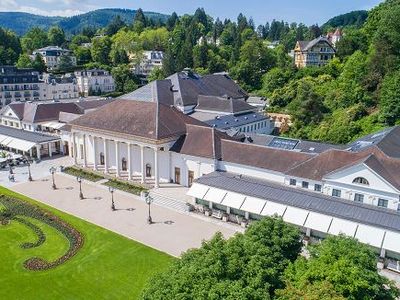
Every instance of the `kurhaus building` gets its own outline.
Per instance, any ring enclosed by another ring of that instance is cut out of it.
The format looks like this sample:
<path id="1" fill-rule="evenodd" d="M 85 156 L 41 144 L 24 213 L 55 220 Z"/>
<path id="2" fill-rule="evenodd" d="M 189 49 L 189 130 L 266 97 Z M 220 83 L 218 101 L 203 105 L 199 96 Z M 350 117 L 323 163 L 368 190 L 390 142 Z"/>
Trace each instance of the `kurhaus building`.
<path id="1" fill-rule="evenodd" d="M 140 182 L 157 187 L 170 182 L 191 187 L 188 194 L 193 197 L 193 204 L 200 206 L 212 213 L 216 212 L 248 220 L 276 214 L 288 222 L 299 226 L 309 235 L 321 237 L 327 234 L 348 234 L 374 247 L 384 256 L 397 257 L 400 253 L 400 219 L 399 206 L 400 184 L 400 127 L 393 127 L 360 139 L 349 145 L 341 146 L 262 135 L 247 136 L 243 139 L 234 138 L 211 124 L 193 117 L 200 96 L 211 96 L 206 101 L 208 108 L 213 97 L 220 107 L 220 101 L 227 101 L 226 107 L 230 107 L 232 98 L 239 93 L 236 88 L 232 94 L 223 86 L 213 88 L 214 94 L 205 86 L 196 86 L 200 91 L 191 95 L 185 105 L 187 95 L 170 80 L 154 81 L 150 85 L 74 120 L 69 125 L 73 156 L 76 164 L 132 181 Z M 210 85 L 226 80 L 217 77 Z M 184 80 L 182 84 L 193 84 Z"/>

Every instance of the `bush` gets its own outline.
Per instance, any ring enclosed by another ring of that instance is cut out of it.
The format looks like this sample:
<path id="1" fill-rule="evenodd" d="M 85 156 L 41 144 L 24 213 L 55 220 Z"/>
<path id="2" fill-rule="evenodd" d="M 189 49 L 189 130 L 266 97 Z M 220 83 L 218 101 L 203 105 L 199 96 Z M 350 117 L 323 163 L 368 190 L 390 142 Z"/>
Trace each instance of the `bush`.
<path id="1" fill-rule="evenodd" d="M 79 176 L 84 179 L 94 182 L 96 182 L 105 178 L 105 177 L 102 176 L 91 172 L 74 167 L 66 167 L 68 168 L 64 168 L 63 172 L 70 175 L 75 176 Z"/>
<path id="2" fill-rule="evenodd" d="M 135 185 L 127 182 L 123 182 L 115 179 L 112 179 L 104 183 L 104 185 L 120 190 L 137 195 L 140 195 L 142 191 L 147 191 L 147 189 L 141 186 Z"/>

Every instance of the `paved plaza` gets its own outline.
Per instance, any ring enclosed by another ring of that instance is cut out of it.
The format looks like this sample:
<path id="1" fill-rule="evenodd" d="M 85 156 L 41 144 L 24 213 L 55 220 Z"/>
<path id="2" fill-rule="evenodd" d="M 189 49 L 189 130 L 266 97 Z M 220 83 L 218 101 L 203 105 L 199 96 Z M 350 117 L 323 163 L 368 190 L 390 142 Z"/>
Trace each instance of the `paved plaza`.
<path id="1" fill-rule="evenodd" d="M 31 182 L 22 182 L 12 185 L 11 189 L 58 209 L 76 216 L 159 250 L 177 256 L 188 249 L 200 246 L 202 241 L 209 239 L 218 231 L 222 232 L 225 237 L 229 237 L 242 228 L 236 226 L 230 226 L 225 223 L 186 213 L 182 213 L 155 205 L 151 205 L 151 215 L 155 224 L 147 225 L 148 207 L 139 197 L 119 191 L 114 192 L 116 211 L 111 211 L 111 195 L 106 187 L 96 183 L 84 181 L 82 187 L 85 199 L 79 200 L 79 186 L 75 178 L 62 174 L 55 174 L 57 190 L 51 190 L 51 176 L 46 176 Z"/>

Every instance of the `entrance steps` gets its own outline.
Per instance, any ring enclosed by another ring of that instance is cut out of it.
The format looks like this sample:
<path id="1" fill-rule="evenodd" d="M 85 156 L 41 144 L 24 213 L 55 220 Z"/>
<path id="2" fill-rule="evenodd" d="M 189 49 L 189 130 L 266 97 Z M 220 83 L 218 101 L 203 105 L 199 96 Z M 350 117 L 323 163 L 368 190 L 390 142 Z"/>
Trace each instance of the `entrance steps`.
<path id="1" fill-rule="evenodd" d="M 150 191 L 150 195 L 153 199 L 153 203 L 159 206 L 162 206 L 176 211 L 183 212 L 188 212 L 188 207 L 187 203 L 172 198 L 153 191 Z"/>

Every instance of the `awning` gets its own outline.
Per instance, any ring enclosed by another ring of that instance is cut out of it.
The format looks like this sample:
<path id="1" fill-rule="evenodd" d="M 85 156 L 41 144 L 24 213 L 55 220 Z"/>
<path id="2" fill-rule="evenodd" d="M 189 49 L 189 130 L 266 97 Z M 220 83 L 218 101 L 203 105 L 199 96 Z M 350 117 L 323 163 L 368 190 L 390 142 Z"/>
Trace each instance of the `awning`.
<path id="1" fill-rule="evenodd" d="M 306 222 L 304 226 L 324 233 L 327 233 L 332 221 L 332 217 L 317 213 L 313 212 L 310 212 L 307 218 Z"/>
<path id="2" fill-rule="evenodd" d="M 400 234 L 390 231 L 386 231 L 385 239 L 384 240 L 383 247 L 384 249 L 398 253 L 400 253 Z"/>
<path id="3" fill-rule="evenodd" d="M 335 218 L 333 218 L 329 231 L 330 234 L 335 235 L 344 234 L 351 237 L 354 237 L 358 224 L 353 222 L 341 219 Z"/>
<path id="4" fill-rule="evenodd" d="M 268 201 L 266 201 L 262 199 L 251 197 L 246 197 L 246 198 L 242 206 L 241 205 L 241 210 L 256 214 L 261 214 L 261 212 L 267 202 Z"/>
<path id="5" fill-rule="evenodd" d="M 205 195 L 203 199 L 209 201 L 216 203 L 221 203 L 221 202 L 227 193 L 227 191 L 215 188 L 210 188 L 206 194 Z"/>
<path id="6" fill-rule="evenodd" d="M 382 243 L 385 232 L 384 230 L 369 226 L 360 224 L 358 227 L 355 238 L 356 238 L 361 242 L 367 244 L 368 244 L 377 248 L 381 248 Z"/>
<path id="7" fill-rule="evenodd" d="M 54 129 L 59 129 L 65 125 L 65 123 L 55 122 L 56 121 L 52 121 L 48 122 L 39 124 L 43 127 L 46 127 Z"/>
<path id="8" fill-rule="evenodd" d="M 17 139 L 13 138 L 7 145 L 7 147 L 8 147 L 22 151 L 26 152 L 36 145 L 35 143 L 27 141 Z"/>
<path id="9" fill-rule="evenodd" d="M 290 223 L 300 226 L 303 226 L 309 213 L 308 211 L 301 209 L 289 206 L 288 206 L 283 216 L 283 220 Z"/>
<path id="10" fill-rule="evenodd" d="M 287 208 L 287 206 L 269 201 L 268 201 L 266 205 L 264 207 L 261 213 L 261 215 L 266 216 L 271 216 L 275 215 L 282 216 Z"/>
<path id="11" fill-rule="evenodd" d="M 229 192 L 228 192 L 224 198 L 222 202 L 223 205 L 233 208 L 238 209 L 240 209 L 245 199 L 245 196 L 237 193 Z"/>
<path id="12" fill-rule="evenodd" d="M 188 196 L 194 197 L 199 199 L 203 199 L 205 195 L 209 189 L 209 187 L 207 186 L 196 183 L 194 183 L 191 187 L 187 193 Z"/>

